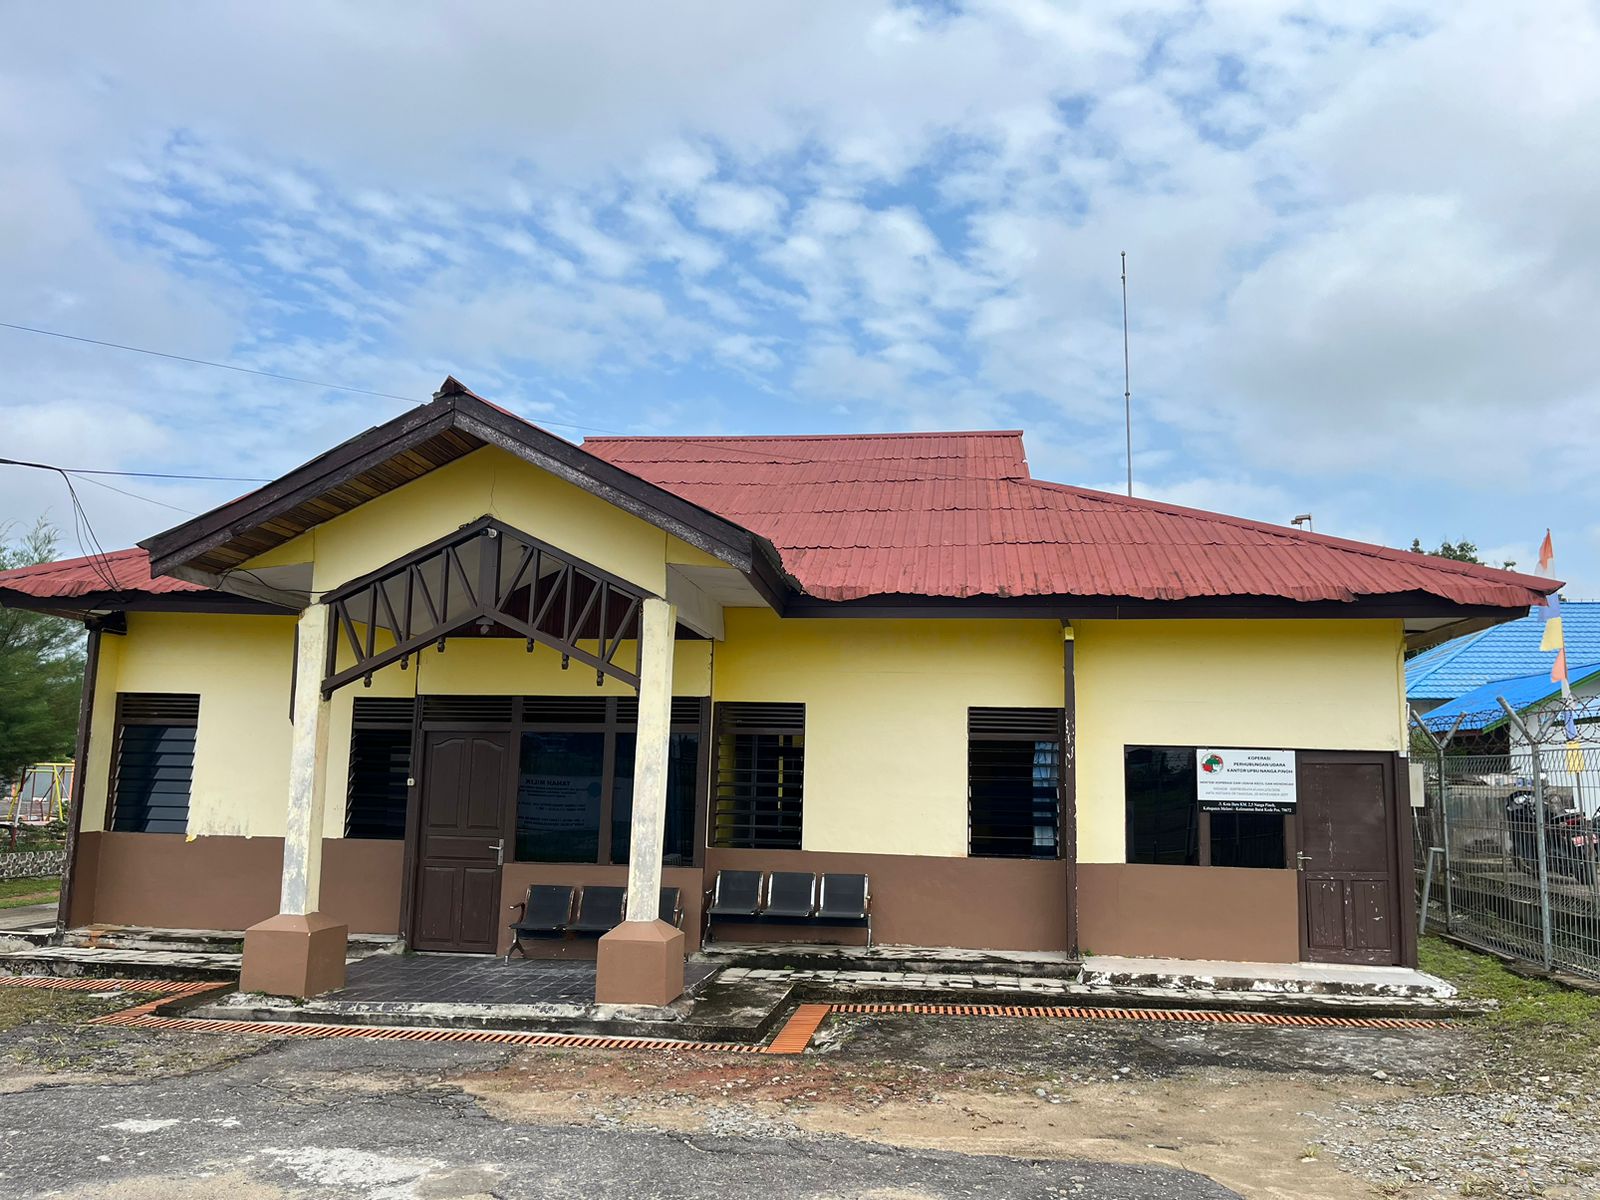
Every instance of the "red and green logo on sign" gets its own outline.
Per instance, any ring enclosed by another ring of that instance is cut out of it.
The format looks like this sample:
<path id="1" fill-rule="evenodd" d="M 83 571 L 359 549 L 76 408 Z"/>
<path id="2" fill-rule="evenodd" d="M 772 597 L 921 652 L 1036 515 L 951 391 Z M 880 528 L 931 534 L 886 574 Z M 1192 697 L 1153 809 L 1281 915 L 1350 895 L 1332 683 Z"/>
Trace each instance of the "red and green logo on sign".
<path id="1" fill-rule="evenodd" d="M 1224 766 L 1224 762 L 1220 756 L 1213 752 L 1205 757 L 1201 763 L 1201 769 L 1208 773 L 1214 773 L 1219 770 Z"/>

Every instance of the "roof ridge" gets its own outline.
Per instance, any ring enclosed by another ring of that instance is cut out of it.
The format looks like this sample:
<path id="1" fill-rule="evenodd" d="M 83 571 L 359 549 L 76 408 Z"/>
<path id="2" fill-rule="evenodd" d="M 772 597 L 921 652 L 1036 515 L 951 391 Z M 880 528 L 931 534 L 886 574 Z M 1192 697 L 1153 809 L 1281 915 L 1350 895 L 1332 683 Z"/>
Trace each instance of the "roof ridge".
<path id="1" fill-rule="evenodd" d="M 874 432 L 831 434 L 697 435 L 615 435 L 585 436 L 583 445 L 593 442 L 668 442 L 793 441 L 847 441 L 893 439 L 943 439 L 980 436 L 1022 438 L 1026 432 L 1022 430 L 989 430 Z"/>
<path id="2" fill-rule="evenodd" d="M 1073 494 L 1114 507 L 1154 509 L 1175 515 L 1197 518 L 1253 530 L 1289 541 L 1339 549 L 1388 561 L 1421 564 L 1429 569 L 1501 582 L 1511 578 L 1533 591 L 1548 594 L 1563 586 L 1562 581 L 1405 550 L 1292 528 L 1140 497 L 1130 497 L 1084 487 L 1031 478 L 1018 481 Z"/>
<path id="3" fill-rule="evenodd" d="M 1408 678 L 1407 687 L 1430 678 L 1441 669 L 1480 641 L 1494 629 L 1505 626 L 1495 626 L 1444 642 L 1430 649 L 1406 664 Z M 1409 677 L 1414 667 L 1420 667 L 1413 679 Z"/>

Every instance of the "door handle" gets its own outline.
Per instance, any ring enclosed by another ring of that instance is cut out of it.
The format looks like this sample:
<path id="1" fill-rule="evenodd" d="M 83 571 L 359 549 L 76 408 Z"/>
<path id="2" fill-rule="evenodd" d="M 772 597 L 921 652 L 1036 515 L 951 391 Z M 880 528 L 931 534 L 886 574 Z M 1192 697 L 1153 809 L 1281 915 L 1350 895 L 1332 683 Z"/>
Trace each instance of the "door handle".
<path id="1" fill-rule="evenodd" d="M 1297 862 L 1297 870 L 1304 872 L 1306 862 L 1310 862 L 1313 857 L 1303 852 L 1297 852 L 1296 856 Z"/>
<path id="2" fill-rule="evenodd" d="M 491 847 L 495 851 L 496 866 L 503 866 L 504 862 L 504 838 L 494 840 Z"/>

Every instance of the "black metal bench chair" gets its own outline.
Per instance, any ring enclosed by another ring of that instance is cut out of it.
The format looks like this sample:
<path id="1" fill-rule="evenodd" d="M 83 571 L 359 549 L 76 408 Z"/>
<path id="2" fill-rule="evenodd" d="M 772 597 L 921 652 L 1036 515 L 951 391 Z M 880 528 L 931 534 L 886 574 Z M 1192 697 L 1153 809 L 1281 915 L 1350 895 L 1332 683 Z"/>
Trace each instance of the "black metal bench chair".
<path id="1" fill-rule="evenodd" d="M 661 890 L 658 913 L 659 919 L 675 927 L 681 926 L 683 914 L 681 900 L 681 890 L 676 887 L 665 887 Z"/>
<path id="2" fill-rule="evenodd" d="M 623 922 L 627 889 L 623 887 L 602 885 L 584 885 L 579 899 L 577 915 L 567 926 L 567 932 L 582 936 L 601 936 Z"/>
<path id="3" fill-rule="evenodd" d="M 564 936 L 572 915 L 575 888 L 563 885 L 534 884 L 529 887 L 524 901 L 511 906 L 511 911 L 520 911 L 518 918 L 511 923 L 512 942 L 505 956 L 505 962 L 509 963 L 513 951 L 525 955 L 520 942 L 525 938 L 559 938 Z"/>
<path id="4" fill-rule="evenodd" d="M 566 936 L 602 936 L 624 921 L 627 888 L 607 885 L 584 885 L 581 890 L 573 886 L 536 884 L 530 886 L 525 900 L 510 907 L 521 914 L 510 926 L 514 937 L 503 959 L 509 964 L 513 951 L 527 957 L 520 943 L 525 938 L 562 938 Z M 659 919 L 678 927 L 682 919 L 681 888 L 670 887 L 660 890 Z"/>
<path id="5" fill-rule="evenodd" d="M 871 945 L 870 884 L 866 874 L 824 873 L 819 884 L 817 875 L 807 872 L 772 872 L 763 883 L 761 871 L 719 871 L 706 905 L 703 944 L 711 941 L 711 923 L 717 919 L 739 923 L 865 927 L 869 949 Z"/>

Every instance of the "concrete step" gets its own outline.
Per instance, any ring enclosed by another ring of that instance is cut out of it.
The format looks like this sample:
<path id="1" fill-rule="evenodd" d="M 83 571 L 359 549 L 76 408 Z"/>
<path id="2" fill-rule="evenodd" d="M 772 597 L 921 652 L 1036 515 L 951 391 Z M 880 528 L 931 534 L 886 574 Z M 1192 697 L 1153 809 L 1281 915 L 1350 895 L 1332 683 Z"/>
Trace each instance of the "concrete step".
<path id="1" fill-rule="evenodd" d="M 179 953 L 219 953 L 236 955 L 242 953 L 244 932 L 232 930 L 184 929 L 110 925 L 80 927 L 66 931 L 60 943 L 62 947 L 151 951 L 167 951 Z M 399 949 L 400 941 L 396 935 L 370 934 L 351 934 L 348 942 L 349 952 L 355 956 Z"/>
<path id="2" fill-rule="evenodd" d="M 139 949 L 45 946 L 0 953 L 0 974 L 69 977 L 96 977 L 192 981 L 205 980 L 227 981 L 237 979 L 241 955 L 226 953 Z"/>

